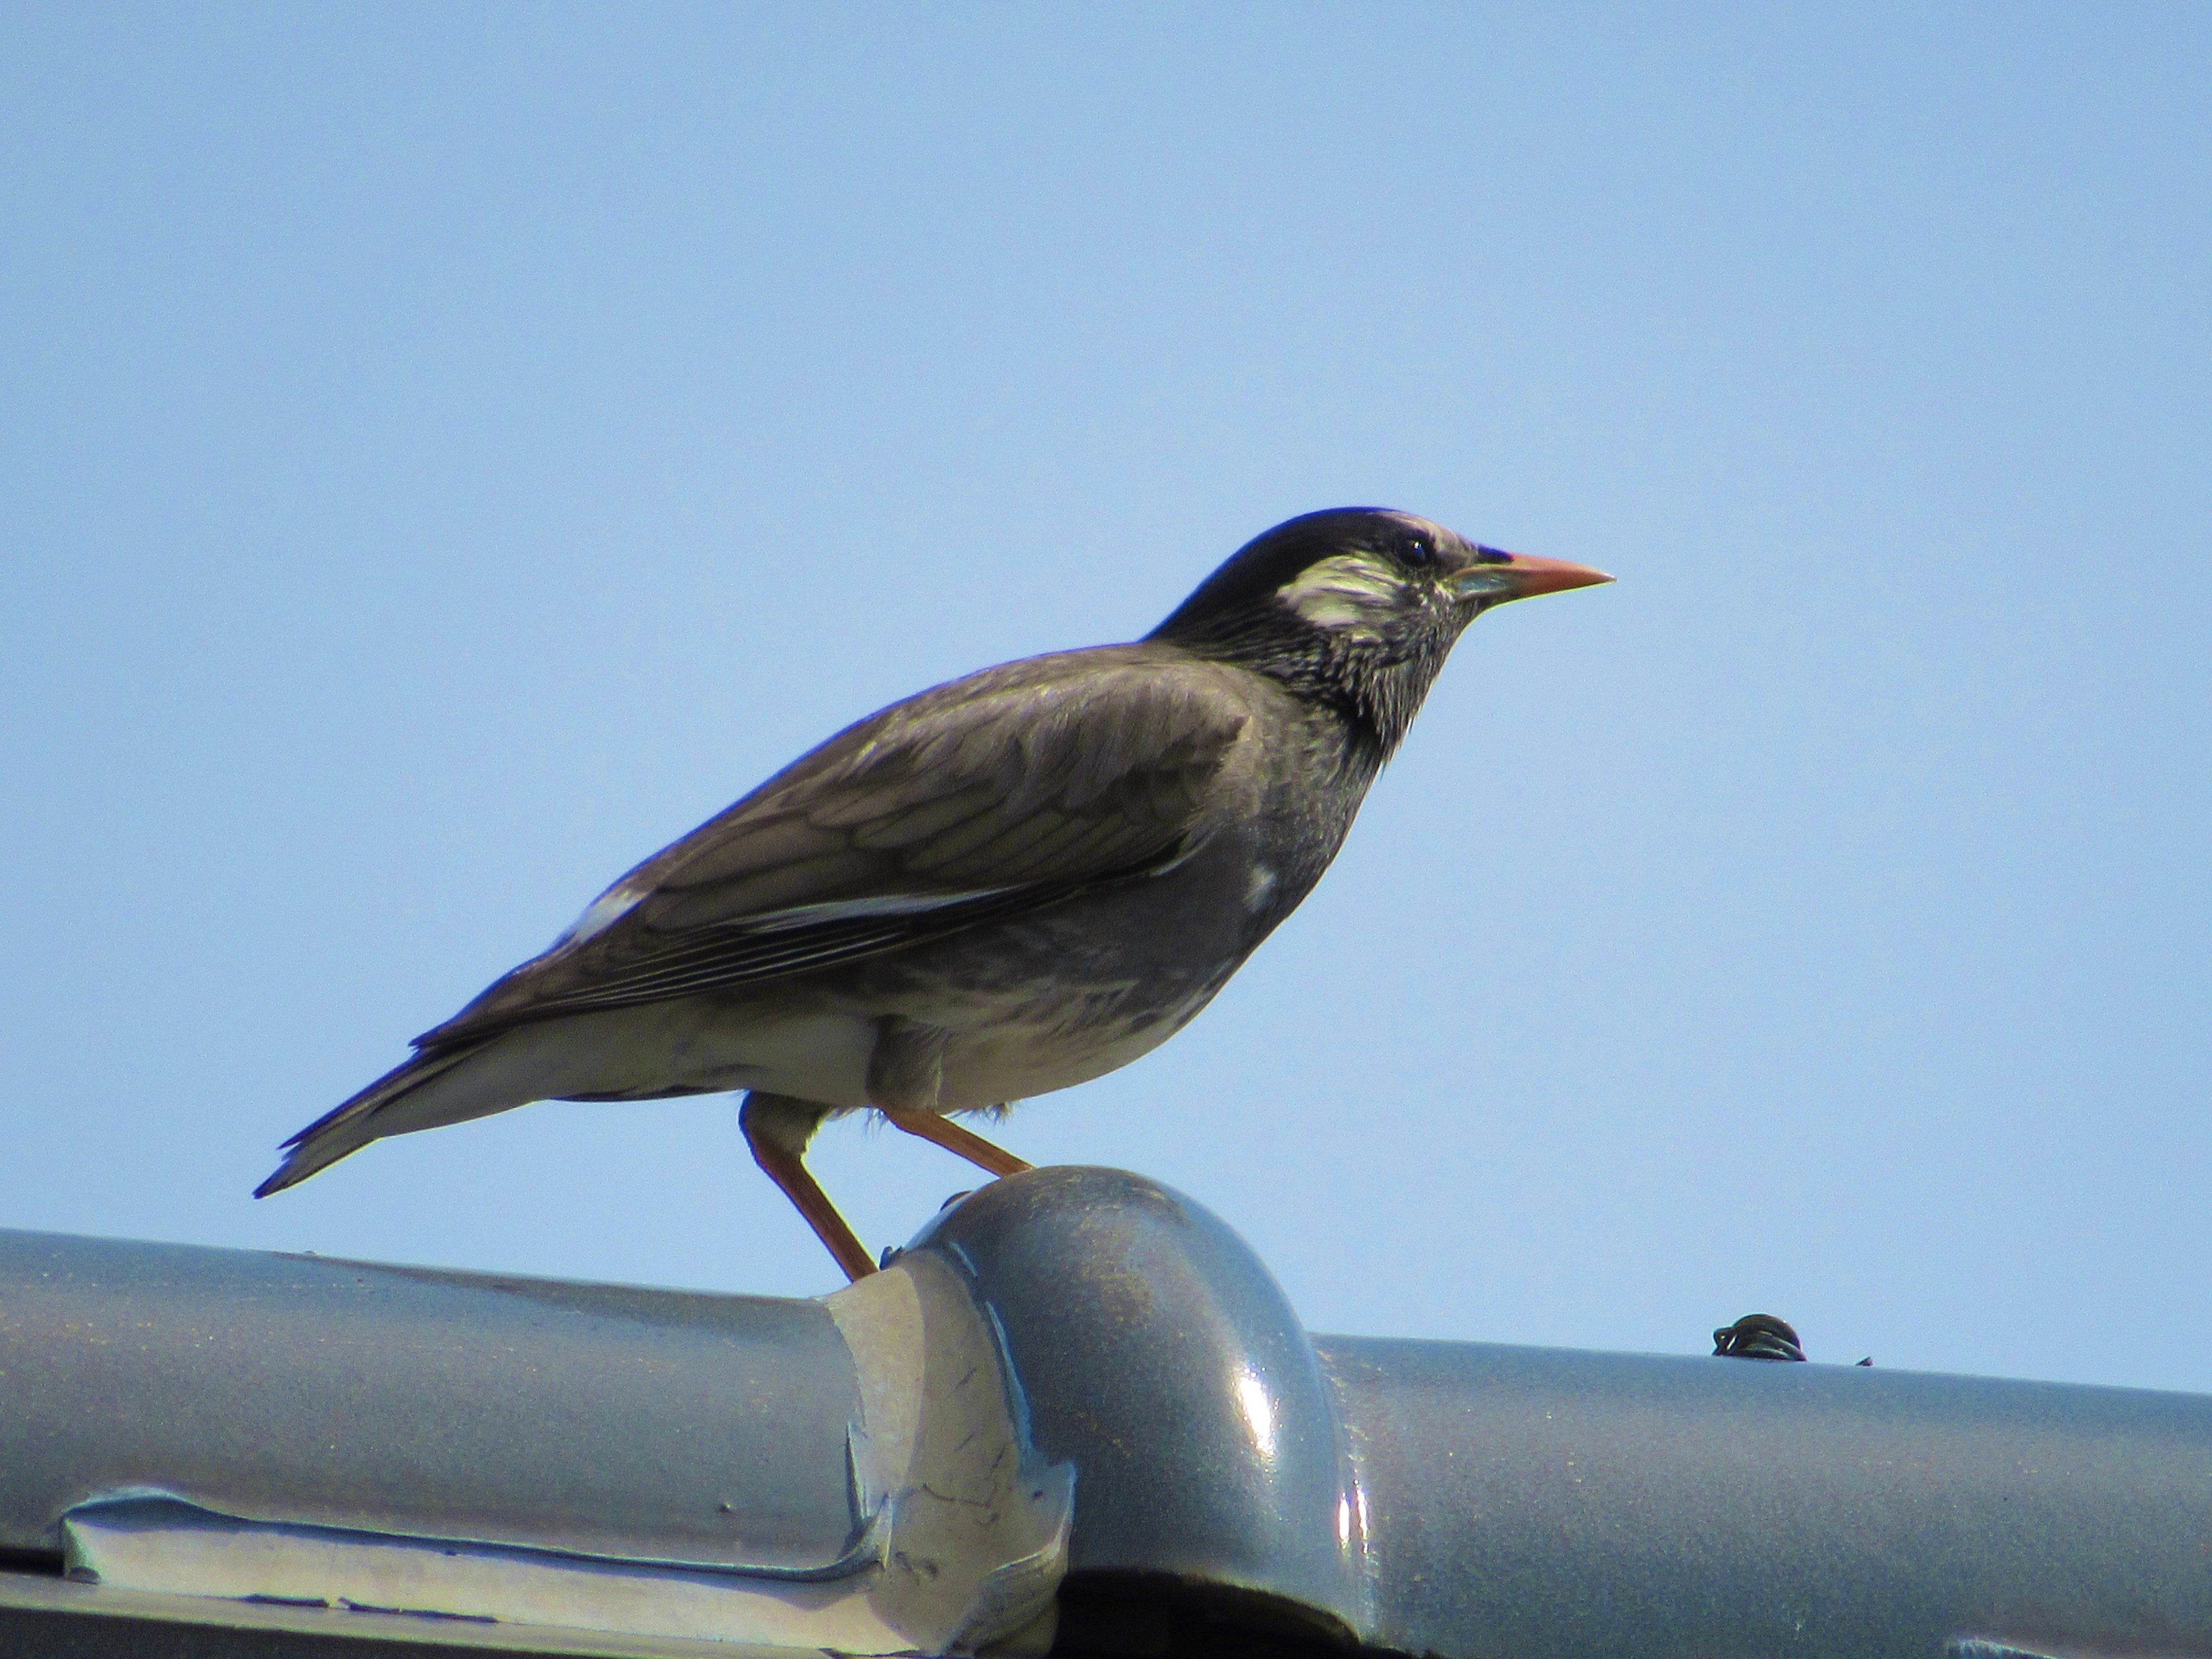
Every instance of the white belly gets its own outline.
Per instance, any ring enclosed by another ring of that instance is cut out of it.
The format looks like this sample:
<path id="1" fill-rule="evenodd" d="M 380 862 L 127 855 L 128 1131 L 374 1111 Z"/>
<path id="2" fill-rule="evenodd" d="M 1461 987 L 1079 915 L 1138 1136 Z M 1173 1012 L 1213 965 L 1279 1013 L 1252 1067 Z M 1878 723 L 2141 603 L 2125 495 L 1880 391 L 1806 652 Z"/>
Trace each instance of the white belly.
<path id="1" fill-rule="evenodd" d="M 513 1031 L 493 1045 L 513 1091 L 528 1097 L 647 1098 L 680 1093 L 762 1090 L 847 1109 L 868 1107 L 868 1064 L 876 1042 L 878 1009 L 854 1007 L 782 1012 L 755 1006 L 718 1020 L 693 1003 L 674 1002 L 560 1019 Z M 948 1112 L 987 1108 L 1073 1086 L 1127 1065 L 1166 1041 L 1211 1000 L 1212 987 L 1161 1014 L 1136 1018 L 1125 1012 L 1115 991 L 1030 1000 L 975 993 L 921 1008 L 890 1010 L 949 1030 L 937 1105 Z"/>

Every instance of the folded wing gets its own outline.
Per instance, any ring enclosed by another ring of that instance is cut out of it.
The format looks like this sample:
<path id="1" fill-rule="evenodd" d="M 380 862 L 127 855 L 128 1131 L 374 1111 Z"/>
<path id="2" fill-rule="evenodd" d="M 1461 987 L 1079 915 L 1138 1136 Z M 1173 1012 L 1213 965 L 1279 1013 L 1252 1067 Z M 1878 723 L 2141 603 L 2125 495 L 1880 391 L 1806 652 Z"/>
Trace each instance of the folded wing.
<path id="1" fill-rule="evenodd" d="M 1059 902 L 1091 888 L 1157 873 L 1185 858 L 1205 834 L 1207 793 L 1245 725 L 1246 709 L 1217 677 L 1140 647 L 1011 664 L 899 703 L 840 734 L 611 886 L 551 950 L 505 977 L 416 1046 L 436 1049 L 529 1020 L 733 988 L 858 960 Z"/>

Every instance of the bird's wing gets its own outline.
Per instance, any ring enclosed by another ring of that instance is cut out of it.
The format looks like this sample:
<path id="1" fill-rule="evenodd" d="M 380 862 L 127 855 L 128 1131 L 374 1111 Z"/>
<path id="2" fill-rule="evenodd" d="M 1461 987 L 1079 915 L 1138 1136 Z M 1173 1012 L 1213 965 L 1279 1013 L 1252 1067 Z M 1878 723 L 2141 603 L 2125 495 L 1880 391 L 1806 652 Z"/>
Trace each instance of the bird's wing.
<path id="1" fill-rule="evenodd" d="M 611 886 L 550 951 L 507 975 L 417 1044 L 437 1048 L 526 1021 L 740 987 L 870 957 L 1050 903 L 1102 884 L 1155 873 L 1186 857 L 1203 834 L 1206 793 L 1246 722 L 1248 709 L 1216 675 L 1143 658 L 1085 664 L 1091 653 L 1069 653 L 988 672 L 893 706 L 835 738 Z"/>

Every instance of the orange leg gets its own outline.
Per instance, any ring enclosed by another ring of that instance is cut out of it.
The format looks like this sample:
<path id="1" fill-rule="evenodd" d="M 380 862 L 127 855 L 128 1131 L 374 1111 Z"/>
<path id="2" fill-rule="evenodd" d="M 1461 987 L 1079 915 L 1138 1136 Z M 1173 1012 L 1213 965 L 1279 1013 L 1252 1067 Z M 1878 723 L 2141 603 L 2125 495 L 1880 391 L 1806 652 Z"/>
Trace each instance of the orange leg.
<path id="1" fill-rule="evenodd" d="M 879 1106 L 884 1116 L 899 1129 L 937 1145 L 999 1177 L 1031 1170 L 1034 1166 L 934 1111 Z"/>
<path id="2" fill-rule="evenodd" d="M 805 1103 L 787 1102 L 784 1097 L 748 1096 L 739 1121 L 755 1161 L 787 1196 L 849 1279 L 855 1281 L 878 1270 L 874 1261 L 803 1163 L 804 1146 L 820 1115 L 818 1109 L 799 1133 L 782 1106 L 805 1108 Z"/>

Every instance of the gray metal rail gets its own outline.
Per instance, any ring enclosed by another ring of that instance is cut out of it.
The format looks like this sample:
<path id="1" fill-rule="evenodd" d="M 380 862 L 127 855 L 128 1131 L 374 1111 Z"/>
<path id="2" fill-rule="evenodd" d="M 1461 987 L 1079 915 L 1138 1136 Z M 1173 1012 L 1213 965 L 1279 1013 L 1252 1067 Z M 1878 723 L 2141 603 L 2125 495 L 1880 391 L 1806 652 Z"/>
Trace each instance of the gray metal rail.
<path id="1" fill-rule="evenodd" d="M 1156 1184 L 1116 1170 L 1060 1168 L 999 1181 L 941 1215 L 884 1273 L 817 1303 L 713 1296 L 34 1234 L 0 1233 L 0 1649 L 27 1652 L 191 1652 L 391 1651 L 391 1643 L 513 1652 L 1177 1654 L 1351 1648 L 1475 1659 L 1771 1656 L 2212 1656 L 2212 1398 L 1856 1369 L 1307 1335 L 1261 1263 L 1216 1218 Z"/>

